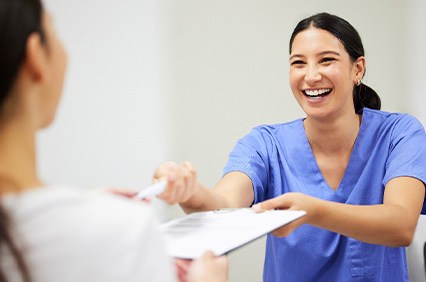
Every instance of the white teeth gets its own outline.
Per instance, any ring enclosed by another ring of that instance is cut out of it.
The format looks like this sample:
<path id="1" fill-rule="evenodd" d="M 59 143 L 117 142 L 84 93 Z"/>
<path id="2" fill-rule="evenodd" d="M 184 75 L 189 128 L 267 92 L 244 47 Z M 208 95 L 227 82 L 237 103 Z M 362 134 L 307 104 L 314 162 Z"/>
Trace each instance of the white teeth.
<path id="1" fill-rule="evenodd" d="M 331 91 L 331 89 L 320 89 L 318 90 L 306 90 L 304 91 L 306 95 L 314 97 Z"/>

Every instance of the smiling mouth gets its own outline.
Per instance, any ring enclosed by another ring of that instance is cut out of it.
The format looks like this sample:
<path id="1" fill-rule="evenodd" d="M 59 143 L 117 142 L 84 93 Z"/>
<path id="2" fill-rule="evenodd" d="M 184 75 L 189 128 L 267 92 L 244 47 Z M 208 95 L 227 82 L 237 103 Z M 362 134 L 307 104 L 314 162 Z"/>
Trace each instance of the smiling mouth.
<path id="1" fill-rule="evenodd" d="M 304 95 L 310 98 L 317 99 L 318 99 L 327 95 L 331 93 L 332 89 L 330 88 L 326 88 L 328 89 L 323 89 L 307 90 L 303 90 Z"/>

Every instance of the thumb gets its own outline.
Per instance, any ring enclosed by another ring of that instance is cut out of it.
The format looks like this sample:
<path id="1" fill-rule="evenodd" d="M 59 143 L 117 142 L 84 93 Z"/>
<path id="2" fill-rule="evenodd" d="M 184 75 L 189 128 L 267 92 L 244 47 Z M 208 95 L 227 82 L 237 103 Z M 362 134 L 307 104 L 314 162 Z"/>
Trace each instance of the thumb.
<path id="1" fill-rule="evenodd" d="M 269 210 L 278 209 L 285 209 L 289 208 L 289 205 L 288 205 L 283 197 L 275 197 L 277 198 L 270 199 L 252 206 L 252 207 L 256 212 L 260 212 Z"/>

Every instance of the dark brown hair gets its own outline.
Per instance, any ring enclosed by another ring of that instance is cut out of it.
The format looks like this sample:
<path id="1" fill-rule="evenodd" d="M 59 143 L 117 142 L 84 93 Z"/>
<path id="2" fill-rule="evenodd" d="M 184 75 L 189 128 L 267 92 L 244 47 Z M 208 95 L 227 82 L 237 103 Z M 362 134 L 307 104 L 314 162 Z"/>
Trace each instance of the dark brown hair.
<path id="1" fill-rule="evenodd" d="M 40 0 L 0 0 L 0 111 L 5 101 L 10 94 L 11 89 L 16 80 L 17 74 L 25 58 L 25 53 L 28 36 L 35 32 L 40 33 L 43 42 L 44 38 L 41 26 L 41 22 L 43 10 L 42 4 Z M 31 281 L 28 269 L 21 251 L 14 240 L 12 235 L 11 228 L 13 223 L 5 208 L 0 201 L 0 249 L 7 249 L 12 256 L 21 274 L 23 281 Z M 0 268 L 0 282 L 7 281 L 6 269 Z M 1 192 L 6 187 L 0 187 Z"/>

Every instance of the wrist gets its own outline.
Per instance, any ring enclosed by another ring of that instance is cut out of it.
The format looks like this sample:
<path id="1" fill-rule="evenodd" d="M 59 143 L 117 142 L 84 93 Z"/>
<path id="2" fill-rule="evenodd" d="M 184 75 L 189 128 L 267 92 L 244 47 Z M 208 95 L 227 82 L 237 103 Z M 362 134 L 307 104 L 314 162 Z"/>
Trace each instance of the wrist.
<path id="1" fill-rule="evenodd" d="M 308 212 L 308 221 L 307 223 L 314 225 L 318 225 L 319 223 L 326 213 L 326 207 L 327 209 L 326 201 L 321 199 L 315 198 L 313 198 L 313 200 L 311 204 L 311 207 Z"/>

